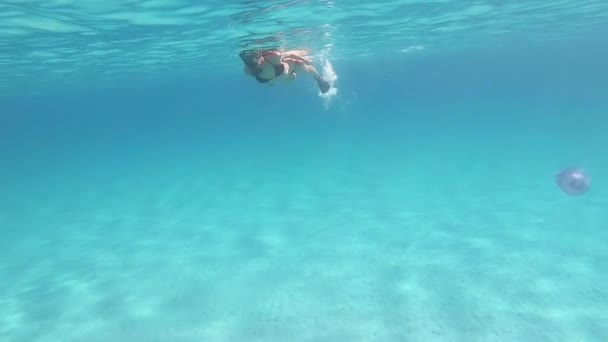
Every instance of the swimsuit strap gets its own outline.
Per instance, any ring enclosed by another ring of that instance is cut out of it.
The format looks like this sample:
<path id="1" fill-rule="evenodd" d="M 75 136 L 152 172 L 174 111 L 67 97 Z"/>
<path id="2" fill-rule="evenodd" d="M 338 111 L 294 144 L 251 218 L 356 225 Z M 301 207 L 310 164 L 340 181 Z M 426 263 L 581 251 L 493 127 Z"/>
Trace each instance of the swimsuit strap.
<path id="1" fill-rule="evenodd" d="M 282 63 L 278 65 L 276 65 L 271 63 L 269 64 L 273 65 L 275 73 L 275 76 L 269 79 L 262 78 L 258 75 L 255 76 L 256 80 L 261 83 L 266 83 L 275 78 L 283 74 L 285 70 L 285 68 L 283 64 Z"/>

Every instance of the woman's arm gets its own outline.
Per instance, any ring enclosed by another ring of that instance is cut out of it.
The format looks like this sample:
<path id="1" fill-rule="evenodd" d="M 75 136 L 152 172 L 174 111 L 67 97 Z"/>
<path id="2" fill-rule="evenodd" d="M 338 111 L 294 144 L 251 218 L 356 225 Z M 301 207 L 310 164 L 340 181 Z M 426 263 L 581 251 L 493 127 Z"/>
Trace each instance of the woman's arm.
<path id="1" fill-rule="evenodd" d="M 266 51 L 262 53 L 262 57 L 268 62 L 275 65 L 279 65 L 282 61 L 283 55 L 280 51 L 272 50 L 270 51 Z"/>
<path id="2" fill-rule="evenodd" d="M 277 65 L 281 63 L 285 59 L 290 59 L 293 61 L 297 61 L 301 62 L 305 64 L 311 64 L 312 60 L 307 54 L 308 52 L 304 50 L 294 50 L 282 52 L 277 50 L 271 50 L 262 52 L 262 57 L 268 62 L 272 64 Z"/>
<path id="3" fill-rule="evenodd" d="M 302 62 L 306 64 L 310 64 L 312 63 L 312 59 L 308 56 L 308 52 L 304 50 L 293 50 L 291 51 L 287 51 L 282 53 L 283 58 L 289 58 Z"/>

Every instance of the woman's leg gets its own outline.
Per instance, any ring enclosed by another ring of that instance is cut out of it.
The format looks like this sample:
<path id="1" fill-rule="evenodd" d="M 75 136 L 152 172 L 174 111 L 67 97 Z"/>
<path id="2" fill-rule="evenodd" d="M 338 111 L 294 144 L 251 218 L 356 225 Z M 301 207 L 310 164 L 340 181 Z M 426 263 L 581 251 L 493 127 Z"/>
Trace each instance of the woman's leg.
<path id="1" fill-rule="evenodd" d="M 299 62 L 301 63 L 295 63 L 295 72 L 302 71 L 306 72 L 312 75 L 316 82 L 317 82 L 319 89 L 321 93 L 325 93 L 329 90 L 331 86 L 330 85 L 327 81 L 323 79 L 317 70 L 312 65 L 306 64 Z"/>

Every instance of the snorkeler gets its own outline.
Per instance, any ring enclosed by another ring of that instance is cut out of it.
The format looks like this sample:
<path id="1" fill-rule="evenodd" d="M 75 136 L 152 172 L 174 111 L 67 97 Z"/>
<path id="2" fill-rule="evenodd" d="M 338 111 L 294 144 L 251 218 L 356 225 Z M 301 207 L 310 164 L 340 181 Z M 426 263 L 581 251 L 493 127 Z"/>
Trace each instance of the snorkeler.
<path id="1" fill-rule="evenodd" d="M 312 75 L 316 82 L 321 93 L 326 93 L 330 88 L 330 84 L 322 78 L 312 64 L 311 58 L 307 56 L 307 52 L 300 50 L 285 51 L 273 50 L 247 50 L 240 53 L 239 56 L 245 65 L 245 73 L 250 76 L 254 77 L 258 82 L 272 85 L 281 82 L 295 80 L 297 72 L 306 72 Z"/>

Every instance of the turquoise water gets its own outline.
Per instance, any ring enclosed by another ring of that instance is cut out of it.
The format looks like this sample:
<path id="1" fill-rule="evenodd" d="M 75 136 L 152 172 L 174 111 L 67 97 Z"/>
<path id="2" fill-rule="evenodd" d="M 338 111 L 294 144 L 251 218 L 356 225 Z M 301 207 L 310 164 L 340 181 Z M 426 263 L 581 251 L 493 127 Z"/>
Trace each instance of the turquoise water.
<path id="1" fill-rule="evenodd" d="M 510 4 L 485 1 L 384 1 L 380 2 L 296 1 L 125 1 L 8 1 L 0 4 L 0 341 L 293 341 L 608 341 L 608 318 L 608 166 L 606 130 L 608 126 L 608 47 L 603 43 L 608 32 L 608 2 L 532 1 Z M 244 76 L 237 54 L 241 49 L 258 47 L 309 48 L 319 71 L 335 83 L 328 96 L 320 96 L 312 79 L 303 74 L 291 85 L 269 87 Z M 583 167 L 593 180 L 588 194 L 576 197 L 565 195 L 554 183 L 554 174 L 571 165 Z"/>

